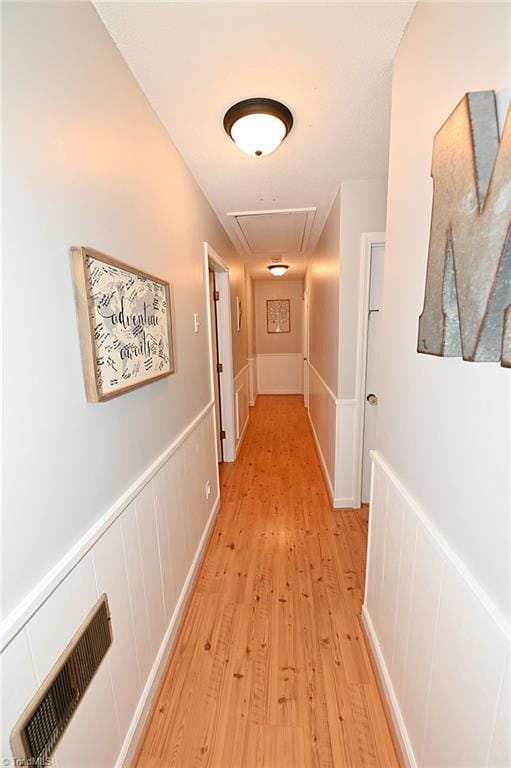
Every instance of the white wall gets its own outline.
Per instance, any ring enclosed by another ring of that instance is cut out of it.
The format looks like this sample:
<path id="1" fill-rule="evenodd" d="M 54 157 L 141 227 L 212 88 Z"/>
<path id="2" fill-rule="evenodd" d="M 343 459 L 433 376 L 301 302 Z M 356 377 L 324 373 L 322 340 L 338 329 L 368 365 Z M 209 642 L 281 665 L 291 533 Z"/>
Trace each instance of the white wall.
<path id="1" fill-rule="evenodd" d="M 4 444 L 3 603 L 2 647 L 12 639 L 3 653 L 7 676 L 2 745 L 14 721 L 91 606 L 98 588 L 112 585 L 114 647 L 68 731 L 62 764 L 112 765 L 165 637 L 170 638 L 173 614 L 217 499 L 216 464 L 213 455 L 202 242 L 206 239 L 231 266 L 233 322 L 235 295 L 244 296 L 244 269 L 225 233 L 118 52 L 91 5 L 83 3 L 3 4 L 4 316 L 5 375 Z M 177 374 L 102 404 L 85 402 L 68 248 L 85 243 L 174 283 Z M 145 657 L 138 674 L 130 637 L 122 640 L 131 620 L 136 634 L 147 630 L 149 612 L 150 641 L 142 639 Z M 246 366 L 246 333 L 233 332 L 235 375 Z M 165 473 L 165 500 L 158 489 L 171 447 L 178 467 Z M 129 607 L 115 590 L 129 574 Z M 200 333 L 193 333 L 193 312 L 201 317 Z M 206 500 L 205 481 L 211 482 L 212 494 Z M 118 531 L 127 529 L 122 549 Z"/>
<path id="2" fill-rule="evenodd" d="M 510 765 L 508 695 L 510 518 L 509 471 L 510 373 L 496 364 L 477 364 L 416 354 L 417 324 L 423 302 L 432 197 L 431 156 L 434 135 L 466 91 L 501 88 L 508 84 L 510 53 L 510 5 L 426 3 L 417 5 L 404 37 L 394 65 L 387 237 L 383 298 L 379 424 L 379 447 L 370 522 L 370 548 L 365 614 L 411 763 L 448 768 Z"/>
<path id="3" fill-rule="evenodd" d="M 351 399 L 356 397 L 356 380 L 359 284 L 361 252 L 361 237 L 364 232 L 385 232 L 387 195 L 387 178 L 365 180 L 346 181 L 341 184 L 341 244 L 339 333 L 340 345 L 338 378 L 339 382 L 339 396 L 344 399 Z"/>
<path id="4" fill-rule="evenodd" d="M 332 207 L 317 245 L 309 263 L 306 276 L 306 286 L 309 291 L 309 362 L 320 375 L 329 389 L 337 396 L 338 391 L 339 302 L 340 236 L 340 219 L 341 199 L 340 190 L 333 202 Z"/>

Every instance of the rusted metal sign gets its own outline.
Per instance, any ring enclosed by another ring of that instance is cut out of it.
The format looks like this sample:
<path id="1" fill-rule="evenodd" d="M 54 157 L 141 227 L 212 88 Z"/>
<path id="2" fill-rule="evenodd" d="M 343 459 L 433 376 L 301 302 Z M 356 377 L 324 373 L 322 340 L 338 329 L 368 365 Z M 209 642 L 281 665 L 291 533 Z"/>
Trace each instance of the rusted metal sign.
<path id="1" fill-rule="evenodd" d="M 500 139 L 494 91 L 467 93 L 435 136 L 432 166 L 434 189 L 424 307 L 419 320 L 418 352 L 440 356 L 460 356 L 469 361 L 500 361 L 502 366 L 511 367 L 511 106 Z"/>

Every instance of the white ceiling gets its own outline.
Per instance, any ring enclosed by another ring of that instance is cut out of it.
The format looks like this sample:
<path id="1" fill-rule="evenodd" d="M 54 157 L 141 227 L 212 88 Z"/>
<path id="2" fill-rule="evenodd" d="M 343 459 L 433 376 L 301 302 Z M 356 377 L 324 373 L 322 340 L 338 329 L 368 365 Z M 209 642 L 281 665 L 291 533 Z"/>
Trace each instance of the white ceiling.
<path id="1" fill-rule="evenodd" d="M 229 213 L 294 208 L 317 208 L 306 252 L 282 252 L 283 260 L 290 265 L 288 279 L 302 276 L 310 253 L 320 234 L 341 180 L 383 177 L 387 172 L 391 71 L 392 60 L 415 3 L 398 2 L 356 3 L 261 3 L 129 2 L 96 2 L 96 7 L 113 39 L 255 278 L 267 276 L 268 255 L 250 254 L 238 238 Z M 283 101 L 292 111 L 296 122 L 289 136 L 273 154 L 257 158 L 243 154 L 223 131 L 222 120 L 226 109 L 238 100 L 262 95 Z"/>

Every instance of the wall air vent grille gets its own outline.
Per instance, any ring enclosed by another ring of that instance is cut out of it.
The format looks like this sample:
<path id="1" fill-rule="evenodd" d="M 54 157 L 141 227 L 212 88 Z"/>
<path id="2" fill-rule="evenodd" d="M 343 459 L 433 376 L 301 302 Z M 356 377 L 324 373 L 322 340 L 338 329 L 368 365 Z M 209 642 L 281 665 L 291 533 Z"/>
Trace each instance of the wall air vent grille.
<path id="1" fill-rule="evenodd" d="M 11 743 L 15 757 L 21 760 L 21 764 L 38 765 L 45 765 L 56 746 L 112 642 L 111 624 L 107 596 L 103 595 L 73 638 L 53 668 L 38 692 L 17 723 L 11 734 Z"/>

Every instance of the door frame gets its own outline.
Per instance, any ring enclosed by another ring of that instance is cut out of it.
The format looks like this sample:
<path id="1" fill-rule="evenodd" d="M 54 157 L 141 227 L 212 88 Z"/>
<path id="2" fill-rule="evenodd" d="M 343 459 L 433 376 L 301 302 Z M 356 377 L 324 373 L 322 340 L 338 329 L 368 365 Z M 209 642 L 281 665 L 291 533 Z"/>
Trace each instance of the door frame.
<path id="1" fill-rule="evenodd" d="M 304 404 L 305 408 L 309 410 L 309 310 L 310 312 L 309 299 L 310 295 L 309 288 L 304 288 L 303 297 L 303 310 L 302 333 L 303 369 L 303 382 Z"/>
<path id="2" fill-rule="evenodd" d="M 365 406 L 365 397 L 367 358 L 368 326 L 370 289 L 371 254 L 374 246 L 386 246 L 386 232 L 371 232 L 362 234 L 361 239 L 359 286 L 358 307 L 358 322 L 356 368 L 356 408 L 354 446 L 355 450 L 354 461 L 354 505 L 356 509 L 361 505 L 363 459 Z"/>
<path id="3" fill-rule="evenodd" d="M 226 434 L 223 444 L 223 462 L 232 462 L 236 460 L 235 443 L 234 390 L 232 344 L 231 303 L 229 273 L 229 267 L 214 250 L 208 242 L 204 242 L 203 271 L 208 337 L 209 365 L 210 379 L 210 398 L 213 403 L 215 397 L 214 382 L 215 373 L 213 369 L 214 354 L 212 344 L 211 309 L 209 291 L 209 270 L 215 271 L 216 286 L 220 296 L 217 308 L 218 351 L 223 368 L 220 378 L 220 392 L 222 425 Z M 215 450 L 217 465 L 219 460 L 216 433 L 220 428 L 214 411 L 215 439 Z"/>

